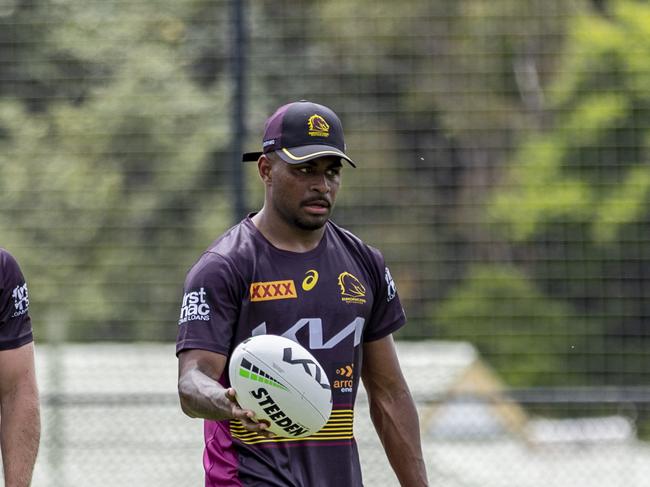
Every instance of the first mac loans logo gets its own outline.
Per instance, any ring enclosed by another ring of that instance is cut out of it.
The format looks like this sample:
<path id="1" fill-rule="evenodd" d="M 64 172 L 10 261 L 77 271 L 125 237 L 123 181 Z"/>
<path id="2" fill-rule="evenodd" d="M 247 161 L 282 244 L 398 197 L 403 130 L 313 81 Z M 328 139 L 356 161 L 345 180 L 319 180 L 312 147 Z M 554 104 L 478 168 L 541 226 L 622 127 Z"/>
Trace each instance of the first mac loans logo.
<path id="1" fill-rule="evenodd" d="M 183 297 L 181 311 L 179 321 L 179 325 L 191 321 L 199 320 L 204 321 L 210 321 L 210 308 L 206 301 L 206 292 L 202 286 L 199 290 L 185 293 Z"/>
<path id="2" fill-rule="evenodd" d="M 14 300 L 14 307 L 16 311 L 12 315 L 12 317 L 17 317 L 23 315 L 28 312 L 29 305 L 29 301 L 27 284 L 25 283 L 14 288 L 12 292 L 12 296 Z"/>

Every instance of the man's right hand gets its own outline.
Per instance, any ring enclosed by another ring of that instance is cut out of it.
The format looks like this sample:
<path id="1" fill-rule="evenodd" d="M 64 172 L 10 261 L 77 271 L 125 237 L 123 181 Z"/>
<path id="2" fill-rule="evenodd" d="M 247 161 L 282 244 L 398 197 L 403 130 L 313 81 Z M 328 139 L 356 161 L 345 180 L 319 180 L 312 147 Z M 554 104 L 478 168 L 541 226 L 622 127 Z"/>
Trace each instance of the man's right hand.
<path id="1" fill-rule="evenodd" d="M 236 393 L 233 387 L 226 389 L 225 394 L 226 398 L 231 401 L 231 412 L 233 419 L 239 420 L 246 429 L 246 430 L 257 433 L 268 438 L 276 437 L 274 433 L 268 430 L 269 424 L 265 421 L 256 421 L 254 412 L 250 410 L 241 408 L 236 399 Z"/>

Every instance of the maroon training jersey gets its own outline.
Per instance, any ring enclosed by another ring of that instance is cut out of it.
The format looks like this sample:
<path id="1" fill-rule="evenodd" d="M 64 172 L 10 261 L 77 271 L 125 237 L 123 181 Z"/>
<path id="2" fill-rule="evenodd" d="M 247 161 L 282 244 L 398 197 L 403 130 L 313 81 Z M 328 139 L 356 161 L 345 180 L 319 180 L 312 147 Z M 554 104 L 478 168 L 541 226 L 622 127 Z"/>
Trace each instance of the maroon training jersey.
<path id="1" fill-rule="evenodd" d="M 15 349 L 33 341 L 31 321 L 28 311 L 29 301 L 27 285 L 17 262 L 6 250 L 0 248 L 0 350 Z"/>
<path id="2" fill-rule="evenodd" d="M 352 234 L 330 222 L 326 224 L 324 236 L 318 246 L 309 252 L 297 253 L 280 250 L 269 243 L 248 217 L 221 237 L 200 258 L 187 275 L 179 320 L 177 353 L 187 349 L 204 349 L 229 356 L 236 345 L 251 336 L 261 334 L 282 335 L 298 342 L 311 351 L 324 368 L 332 384 L 333 410 L 329 421 L 320 432 L 305 438 L 266 438 L 246 431 L 238 421 L 206 421 L 204 463 L 207 487 L 242 486 L 312 487 L 317 486 L 354 487 L 362 485 L 358 453 L 353 434 L 354 403 L 360 378 L 362 343 L 382 338 L 397 330 L 405 323 L 405 316 L 389 272 L 379 251 L 365 244 Z M 228 387 L 227 372 L 220 381 Z"/>

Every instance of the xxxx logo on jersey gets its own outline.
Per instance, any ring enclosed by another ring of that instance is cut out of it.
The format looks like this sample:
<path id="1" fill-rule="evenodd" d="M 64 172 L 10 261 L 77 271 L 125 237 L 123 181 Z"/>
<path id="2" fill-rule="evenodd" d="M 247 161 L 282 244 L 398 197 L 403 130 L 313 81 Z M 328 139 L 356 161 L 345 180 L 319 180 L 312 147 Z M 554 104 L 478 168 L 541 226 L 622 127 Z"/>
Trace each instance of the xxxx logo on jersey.
<path id="1" fill-rule="evenodd" d="M 284 280 L 282 281 L 256 282 L 251 284 L 250 290 L 251 302 L 267 301 L 271 300 L 288 299 L 293 299 L 297 298 L 297 293 L 294 281 L 292 280 Z"/>

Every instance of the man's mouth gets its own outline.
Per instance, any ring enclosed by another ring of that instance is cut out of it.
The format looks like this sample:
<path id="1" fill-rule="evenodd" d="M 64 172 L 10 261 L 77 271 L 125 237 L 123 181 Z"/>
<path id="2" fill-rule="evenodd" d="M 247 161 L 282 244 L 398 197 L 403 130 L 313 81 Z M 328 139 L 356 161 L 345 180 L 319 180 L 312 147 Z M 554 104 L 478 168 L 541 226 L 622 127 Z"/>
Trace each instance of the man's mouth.
<path id="1" fill-rule="evenodd" d="M 325 214 L 329 211 L 331 205 L 327 200 L 321 199 L 311 200 L 306 202 L 302 205 L 309 213 L 316 214 L 320 215 Z"/>

